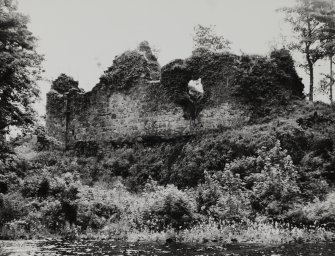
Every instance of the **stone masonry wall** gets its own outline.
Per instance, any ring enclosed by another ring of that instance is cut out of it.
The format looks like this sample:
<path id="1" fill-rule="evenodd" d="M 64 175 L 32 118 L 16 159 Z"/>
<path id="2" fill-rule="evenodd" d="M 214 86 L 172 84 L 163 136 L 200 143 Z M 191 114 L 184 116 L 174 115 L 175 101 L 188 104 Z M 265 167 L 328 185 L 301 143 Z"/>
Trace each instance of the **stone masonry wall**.
<path id="1" fill-rule="evenodd" d="M 298 97 L 303 95 L 303 85 L 295 70 L 293 61 L 289 53 L 285 50 L 274 51 L 269 57 L 259 57 L 239 56 L 228 53 L 216 53 L 201 48 L 194 51 L 190 57 L 184 60 L 178 59 L 173 61 L 161 68 L 148 43 L 144 40 L 136 50 L 126 52 L 116 57 L 112 66 L 107 69 L 100 78 L 100 82 L 89 92 L 84 92 L 78 86 L 78 82 L 62 73 L 53 83 L 51 91 L 47 95 L 47 128 L 48 134 L 54 137 L 63 144 L 64 148 L 74 148 L 78 142 L 94 142 L 104 146 L 108 143 L 138 142 L 155 138 L 174 139 L 180 136 L 204 133 L 227 128 L 232 128 L 246 124 L 253 118 L 253 111 L 258 114 L 257 109 L 263 114 L 284 104 L 293 96 Z M 200 77 L 203 85 L 202 97 L 194 99 L 188 89 L 189 80 L 198 80 Z M 258 97 L 268 95 L 263 100 Z"/>
<path id="2" fill-rule="evenodd" d="M 206 132 L 218 129 L 229 128 L 244 124 L 249 120 L 249 116 L 242 106 L 237 103 L 231 95 L 229 80 L 233 73 L 234 56 L 224 55 L 219 58 L 208 56 L 204 59 L 196 55 L 187 61 L 177 65 L 167 65 L 164 72 L 164 84 L 157 80 L 160 70 L 160 65 L 152 54 L 148 43 L 144 42 L 137 50 L 126 52 L 115 59 L 112 66 L 105 71 L 97 85 L 89 92 L 84 92 L 78 88 L 78 82 L 63 74 L 53 82 L 52 90 L 47 94 L 47 128 L 48 134 L 54 137 L 63 144 L 64 148 L 70 148 L 75 146 L 77 142 L 96 142 L 100 144 L 111 142 L 138 141 L 152 137 L 159 137 L 167 139 L 174 137 Z M 185 106 L 180 105 L 176 99 L 180 95 L 184 95 L 184 102 L 187 97 L 187 84 L 190 79 L 196 79 L 203 76 L 206 101 L 202 101 L 201 112 L 191 119 L 185 113 Z M 183 70 L 185 64 L 189 69 Z M 175 94 L 171 89 L 176 88 Z M 177 76 L 182 74 L 183 79 Z M 183 71 L 187 76 L 183 76 Z"/>
<path id="3" fill-rule="evenodd" d="M 55 91 L 48 92 L 48 111 L 47 128 L 50 134 L 60 141 L 67 147 L 73 147 L 77 141 L 94 141 L 99 143 L 115 141 L 141 140 L 141 138 L 151 136 L 158 136 L 164 138 L 193 134 L 197 132 L 235 126 L 246 122 L 249 118 L 239 109 L 234 107 L 228 103 L 223 103 L 215 107 L 205 108 L 200 114 L 197 120 L 193 121 L 187 120 L 183 117 L 183 109 L 172 102 L 162 100 L 162 104 L 151 109 L 148 109 L 148 92 L 154 87 L 160 86 L 158 83 L 152 83 L 148 81 L 142 80 L 126 93 L 120 92 L 114 92 L 110 95 L 105 91 L 93 91 L 86 93 L 81 93 L 77 91 L 72 91 L 62 95 Z"/>
<path id="4" fill-rule="evenodd" d="M 66 143 L 65 139 L 67 134 L 66 123 L 67 125 L 67 99 L 65 95 L 61 94 L 54 90 L 51 90 L 47 95 L 47 105 L 46 126 L 48 135 L 53 137 L 60 142 L 65 145 Z"/>

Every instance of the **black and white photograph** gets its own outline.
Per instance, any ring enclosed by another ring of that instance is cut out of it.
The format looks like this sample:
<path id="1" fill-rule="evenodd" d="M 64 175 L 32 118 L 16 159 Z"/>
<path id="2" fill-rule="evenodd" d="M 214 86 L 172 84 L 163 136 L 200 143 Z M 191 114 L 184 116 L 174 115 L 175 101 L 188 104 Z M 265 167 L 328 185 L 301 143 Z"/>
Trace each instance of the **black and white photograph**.
<path id="1" fill-rule="evenodd" d="M 62 256 L 66 255 L 101 256 L 114 255 L 201 256 L 335 256 L 335 106 L 334 102 L 335 38 L 335 0 L 0 0 L 0 256 Z"/>

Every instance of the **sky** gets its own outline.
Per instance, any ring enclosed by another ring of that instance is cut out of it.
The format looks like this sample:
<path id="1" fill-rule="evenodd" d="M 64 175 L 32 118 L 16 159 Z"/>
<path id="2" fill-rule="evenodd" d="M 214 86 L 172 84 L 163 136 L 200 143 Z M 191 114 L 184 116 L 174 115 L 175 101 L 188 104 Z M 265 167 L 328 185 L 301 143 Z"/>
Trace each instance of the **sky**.
<path id="1" fill-rule="evenodd" d="M 216 25 L 216 33 L 223 36 L 231 42 L 232 52 L 239 54 L 243 53 L 252 54 L 268 54 L 273 47 L 279 47 L 290 38 L 290 28 L 283 20 L 283 14 L 277 11 L 278 8 L 294 4 L 294 0 L 134 0 L 18 0 L 19 11 L 29 16 L 30 20 L 28 27 L 39 40 L 37 50 L 46 57 L 43 66 L 45 71 L 43 80 L 40 84 L 42 95 L 37 107 L 39 114 L 45 114 L 45 95 L 50 89 L 50 81 L 57 78 L 59 74 L 64 73 L 79 81 L 79 86 L 87 91 L 91 90 L 98 82 L 101 75 L 112 63 L 114 58 L 126 50 L 135 49 L 141 41 L 146 40 L 155 48 L 159 50 L 158 59 L 162 66 L 177 58 L 185 58 L 190 56 L 193 48 L 192 38 L 194 25 Z"/>

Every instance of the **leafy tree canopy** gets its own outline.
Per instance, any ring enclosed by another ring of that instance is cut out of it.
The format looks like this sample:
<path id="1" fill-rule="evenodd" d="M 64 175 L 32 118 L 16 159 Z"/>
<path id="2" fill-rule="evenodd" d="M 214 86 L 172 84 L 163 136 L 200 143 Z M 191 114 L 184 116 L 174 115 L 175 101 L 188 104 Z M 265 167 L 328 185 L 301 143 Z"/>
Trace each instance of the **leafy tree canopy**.
<path id="1" fill-rule="evenodd" d="M 330 65 L 330 69 L 329 74 L 323 74 L 324 78 L 320 82 L 321 91 L 329 93 L 330 104 L 333 104 L 333 86 L 334 82 L 333 73 L 333 66 L 334 62 L 333 57 L 335 54 L 335 0 L 319 0 L 318 5 L 318 10 L 315 14 L 316 18 L 320 23 L 321 27 L 319 38 L 321 46 L 321 50 L 323 51 L 324 57 L 328 57 Z"/>
<path id="2" fill-rule="evenodd" d="M 79 82 L 74 80 L 73 78 L 63 73 L 62 73 L 52 82 L 51 89 L 53 89 L 57 91 L 62 94 L 67 92 L 72 89 L 79 90 L 78 86 L 79 84 Z"/>
<path id="3" fill-rule="evenodd" d="M 210 26 L 206 27 L 199 24 L 199 25 L 195 26 L 194 29 L 193 41 L 194 43 L 194 48 L 198 48 L 202 47 L 207 48 L 215 52 L 225 52 L 230 50 L 230 45 L 231 43 L 222 36 L 216 34 L 214 30 L 215 30 L 215 26 Z"/>
<path id="4" fill-rule="evenodd" d="M 322 30 L 322 26 L 320 22 L 317 18 L 317 13 L 321 7 L 320 1 L 321 2 L 324 0 L 296 0 L 296 5 L 292 7 L 287 7 L 282 9 L 286 14 L 286 21 L 290 23 L 294 32 L 296 36 L 295 41 L 290 44 L 291 49 L 296 50 L 304 55 L 305 61 L 302 66 L 306 70 L 309 75 L 310 81 L 310 85 L 309 100 L 313 102 L 314 86 L 314 66 L 316 62 L 324 57 L 322 49 L 320 43 L 320 39 L 319 37 Z"/>
<path id="5" fill-rule="evenodd" d="M 17 12 L 17 7 L 12 0 L 0 0 L 0 133 L 6 133 L 8 126 L 25 126 L 33 123 L 35 113 L 32 107 L 34 101 L 38 98 L 39 92 L 36 82 L 40 77 L 41 71 L 41 62 L 44 58 L 36 52 L 36 39 L 32 34 L 27 27 L 28 20 L 27 16 Z"/>

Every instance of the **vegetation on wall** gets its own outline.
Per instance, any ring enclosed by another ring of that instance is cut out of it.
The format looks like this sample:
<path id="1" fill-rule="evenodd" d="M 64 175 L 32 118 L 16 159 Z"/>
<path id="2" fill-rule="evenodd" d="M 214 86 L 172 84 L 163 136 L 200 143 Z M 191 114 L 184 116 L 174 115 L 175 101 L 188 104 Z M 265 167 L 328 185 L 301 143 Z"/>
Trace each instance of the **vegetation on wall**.
<path id="1" fill-rule="evenodd" d="M 115 58 L 112 66 L 108 68 L 100 78 L 100 82 L 97 84 L 98 88 L 105 87 L 111 89 L 112 91 L 117 90 L 128 90 L 132 86 L 140 79 L 154 80 L 158 78 L 157 76 L 159 73 L 160 67 L 154 54 L 153 54 L 149 45 L 145 40 L 139 45 L 138 50 L 131 51 L 127 51 L 120 55 Z"/>
<path id="2" fill-rule="evenodd" d="M 79 82 L 74 80 L 73 78 L 67 75 L 62 73 L 52 82 L 51 89 L 55 90 L 60 93 L 63 94 L 73 89 L 75 90 L 79 90 L 78 86 L 79 84 Z"/>
<path id="3" fill-rule="evenodd" d="M 284 106 L 288 104 L 291 99 L 304 97 L 303 92 L 304 87 L 295 70 L 294 63 L 289 51 L 284 49 L 274 50 L 269 57 L 241 55 L 240 57 L 230 53 L 218 53 L 205 48 L 199 48 L 193 52 L 192 56 L 185 60 L 176 60 L 168 64 L 162 68 L 161 82 L 164 87 L 169 98 L 179 105 L 183 107 L 185 116 L 195 119 L 203 108 L 207 105 L 212 105 L 221 104 L 226 101 L 233 104 L 237 102 L 241 102 L 247 106 L 252 112 L 253 116 L 259 117 L 268 115 L 272 110 L 279 106 Z M 201 77 L 204 88 L 204 96 L 200 102 L 195 102 L 191 100 L 188 92 L 188 82 L 192 79 L 197 79 Z"/>
<path id="4" fill-rule="evenodd" d="M 301 81 L 301 79 L 296 73 L 293 60 L 288 50 L 282 49 L 272 51 L 269 58 L 256 56 L 242 56 L 239 63 L 236 67 L 236 72 L 233 91 L 233 95 L 237 96 L 237 100 L 242 99 L 242 101 L 250 106 L 253 112 L 254 116 L 267 116 L 274 108 L 287 105 L 291 99 L 300 99 L 304 98 L 303 90 L 304 86 Z"/>

